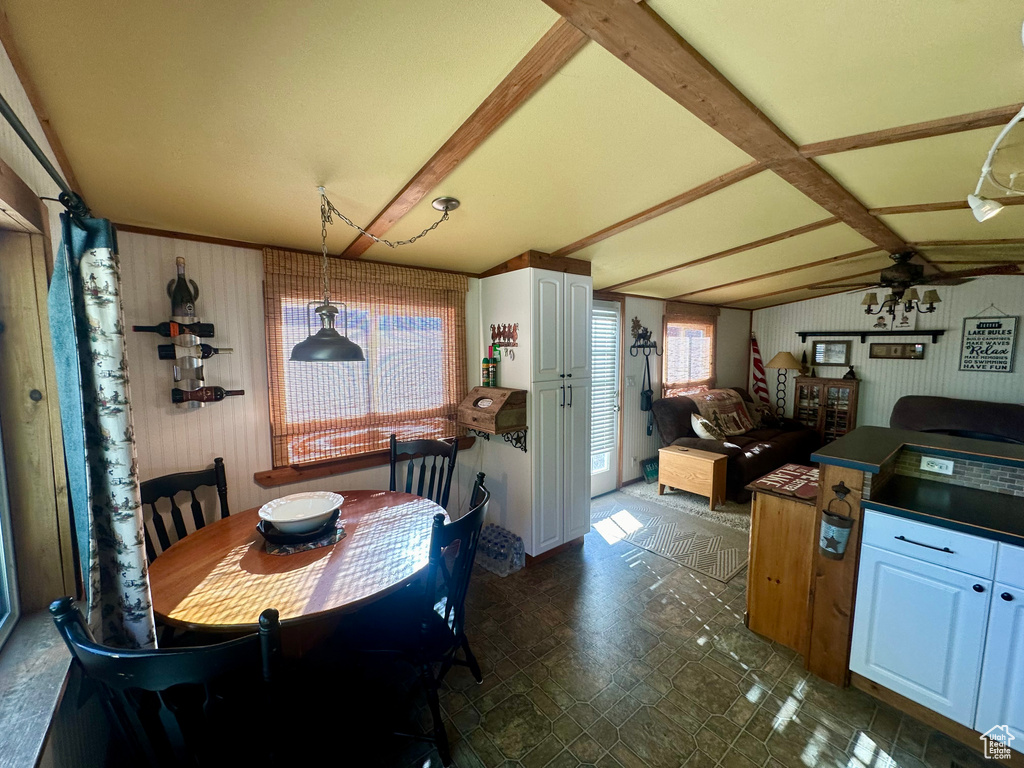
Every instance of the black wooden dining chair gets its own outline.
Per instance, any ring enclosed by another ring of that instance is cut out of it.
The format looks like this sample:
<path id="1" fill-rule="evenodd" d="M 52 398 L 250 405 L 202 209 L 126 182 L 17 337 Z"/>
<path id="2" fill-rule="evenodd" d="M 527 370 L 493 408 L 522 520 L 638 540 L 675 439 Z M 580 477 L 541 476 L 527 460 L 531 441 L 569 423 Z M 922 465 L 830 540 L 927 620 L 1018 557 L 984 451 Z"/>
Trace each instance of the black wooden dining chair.
<path id="1" fill-rule="evenodd" d="M 439 703 L 439 687 L 453 665 L 467 666 L 477 682 L 482 682 L 481 669 L 470 647 L 465 630 L 465 600 L 472 573 L 477 545 L 490 497 L 482 472 L 477 475 L 469 511 L 456 521 L 445 524 L 445 515 L 438 513 L 432 519 L 428 566 L 425 578 L 390 599 L 383 600 L 356 615 L 352 623 L 344 627 L 339 650 L 392 655 L 416 669 L 419 682 L 425 691 L 433 725 L 432 736 L 400 732 L 396 735 L 434 743 L 443 764 L 447 767 L 451 761 L 450 747 Z"/>
<path id="2" fill-rule="evenodd" d="M 447 510 L 453 472 L 458 452 L 458 441 L 448 442 L 427 439 L 402 442 L 398 441 L 393 433 L 390 437 L 390 491 L 397 491 L 397 472 L 399 463 L 408 460 L 405 476 L 405 492 L 428 498 Z M 415 475 L 417 489 L 413 491 Z M 415 462 L 419 458 L 418 470 Z M 426 479 L 429 471 L 429 483 Z"/>
<path id="3" fill-rule="evenodd" d="M 114 648 L 97 644 L 71 596 L 54 601 L 49 608 L 58 630 L 85 678 L 93 683 L 109 716 L 113 730 L 131 754 L 131 765 L 182 766 L 266 765 L 273 740 L 256 738 L 252 732 L 253 723 L 273 723 L 277 698 L 272 687 L 278 684 L 280 659 L 280 624 L 277 610 L 267 609 L 259 616 L 259 632 L 214 645 L 176 649 L 144 650 Z"/>
<path id="4" fill-rule="evenodd" d="M 229 516 L 227 493 L 226 473 L 223 458 L 216 457 L 212 468 L 204 470 L 176 473 L 141 482 L 140 488 L 146 543 L 147 558 L 150 563 L 172 544 L 204 526 L 206 522 L 203 508 L 196 495 L 196 489 L 205 486 L 215 487 L 218 495 L 220 519 Z M 191 501 L 189 505 L 190 516 L 186 518 L 174 497 L 183 492 L 191 493 Z M 164 516 L 157 508 L 157 504 L 162 498 L 170 501 L 170 529 Z"/>

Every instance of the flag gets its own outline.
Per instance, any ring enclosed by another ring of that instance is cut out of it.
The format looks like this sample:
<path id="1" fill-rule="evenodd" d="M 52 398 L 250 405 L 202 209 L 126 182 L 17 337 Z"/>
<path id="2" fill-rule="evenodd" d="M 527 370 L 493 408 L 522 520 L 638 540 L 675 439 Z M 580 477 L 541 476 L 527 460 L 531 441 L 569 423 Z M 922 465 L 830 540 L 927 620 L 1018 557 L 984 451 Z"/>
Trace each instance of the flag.
<path id="1" fill-rule="evenodd" d="M 752 335 L 751 340 L 751 344 L 753 368 L 753 392 L 764 404 L 770 404 L 764 366 L 756 339 Z"/>

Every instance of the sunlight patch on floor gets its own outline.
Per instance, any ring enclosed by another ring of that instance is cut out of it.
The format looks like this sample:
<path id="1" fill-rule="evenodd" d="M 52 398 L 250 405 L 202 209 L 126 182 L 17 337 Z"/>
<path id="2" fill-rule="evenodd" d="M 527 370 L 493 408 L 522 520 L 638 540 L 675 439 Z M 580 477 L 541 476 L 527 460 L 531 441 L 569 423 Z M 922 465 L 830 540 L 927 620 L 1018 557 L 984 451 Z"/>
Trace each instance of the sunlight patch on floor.
<path id="1" fill-rule="evenodd" d="M 621 510 L 612 515 L 593 524 L 593 528 L 603 537 L 608 544 L 615 544 L 631 534 L 643 528 L 643 524 L 638 521 L 632 514 L 625 510 Z"/>

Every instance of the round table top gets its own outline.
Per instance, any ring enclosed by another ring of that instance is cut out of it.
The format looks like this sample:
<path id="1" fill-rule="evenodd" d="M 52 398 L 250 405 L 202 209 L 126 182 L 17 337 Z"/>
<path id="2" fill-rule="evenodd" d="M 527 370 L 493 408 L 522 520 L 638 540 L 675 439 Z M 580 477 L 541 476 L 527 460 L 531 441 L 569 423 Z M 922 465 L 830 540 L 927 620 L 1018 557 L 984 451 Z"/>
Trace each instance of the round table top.
<path id="1" fill-rule="evenodd" d="M 426 567 L 433 515 L 446 511 L 428 499 L 396 491 L 345 491 L 341 513 L 346 535 L 334 545 L 287 555 L 270 555 L 265 551 L 263 537 L 257 532 L 258 508 L 249 509 L 207 525 L 173 544 L 152 563 L 149 573 L 154 613 L 168 624 L 204 630 L 249 630 L 258 625 L 259 613 L 268 608 L 277 608 L 283 623 L 294 622 L 328 613 L 351 611 L 411 582 Z"/>

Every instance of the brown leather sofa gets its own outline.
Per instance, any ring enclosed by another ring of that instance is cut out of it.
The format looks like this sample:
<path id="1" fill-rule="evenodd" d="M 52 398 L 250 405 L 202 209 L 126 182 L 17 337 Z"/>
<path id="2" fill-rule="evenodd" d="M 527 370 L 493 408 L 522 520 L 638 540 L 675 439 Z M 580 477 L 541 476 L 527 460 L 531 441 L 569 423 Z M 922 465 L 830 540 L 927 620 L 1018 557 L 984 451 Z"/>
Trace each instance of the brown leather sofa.
<path id="1" fill-rule="evenodd" d="M 732 436 L 724 440 L 712 440 L 698 437 L 691 428 L 691 415 L 698 412 L 694 403 L 688 396 L 657 399 L 653 404 L 653 414 L 663 446 L 677 445 L 727 455 L 727 498 L 745 502 L 751 494 L 743 488 L 752 481 L 787 463 L 809 464 L 810 454 L 821 446 L 818 433 L 793 420 L 781 418 L 777 427 L 754 429 L 742 435 Z M 733 388 L 746 402 L 753 402 L 745 389 Z"/>
<path id="2" fill-rule="evenodd" d="M 904 429 L 1018 444 L 1024 444 L 1024 405 L 928 396 L 905 396 L 896 401 L 890 417 L 890 427 Z"/>

